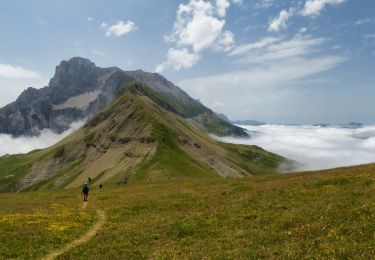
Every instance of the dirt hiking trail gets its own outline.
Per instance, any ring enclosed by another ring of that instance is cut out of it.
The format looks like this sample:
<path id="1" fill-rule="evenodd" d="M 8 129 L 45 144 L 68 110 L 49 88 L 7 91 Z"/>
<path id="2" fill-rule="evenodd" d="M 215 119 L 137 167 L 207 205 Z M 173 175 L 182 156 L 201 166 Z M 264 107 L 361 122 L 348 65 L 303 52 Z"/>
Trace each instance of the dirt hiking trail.
<path id="1" fill-rule="evenodd" d="M 54 251 L 49 254 L 43 258 L 41 259 L 46 260 L 52 260 L 56 258 L 58 256 L 70 250 L 75 247 L 87 242 L 95 236 L 98 230 L 99 231 L 100 230 L 106 221 L 106 216 L 104 211 L 99 209 L 96 210 L 98 216 L 98 220 L 95 225 L 82 236 L 79 238 L 67 244 L 61 248 Z M 84 202 L 82 206 L 84 210 L 87 206 L 87 202 Z"/>

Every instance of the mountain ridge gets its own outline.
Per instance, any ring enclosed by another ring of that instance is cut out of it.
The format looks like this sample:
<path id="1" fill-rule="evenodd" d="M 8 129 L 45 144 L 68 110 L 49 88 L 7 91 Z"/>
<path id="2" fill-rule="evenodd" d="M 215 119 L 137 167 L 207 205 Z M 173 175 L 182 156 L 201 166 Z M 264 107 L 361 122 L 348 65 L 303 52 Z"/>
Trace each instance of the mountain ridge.
<path id="1" fill-rule="evenodd" d="M 95 185 L 102 183 L 117 183 L 126 180 L 132 182 L 146 182 L 150 180 L 188 179 L 205 178 L 236 178 L 254 175 L 274 174 L 287 160 L 255 146 L 225 144 L 210 138 L 207 133 L 181 116 L 168 110 L 163 104 L 163 100 L 158 100 L 157 92 L 142 84 L 133 82 L 124 85 L 115 100 L 107 107 L 96 115 L 81 128 L 51 147 L 41 150 L 37 150 L 24 155 L 5 156 L 0 158 L 0 191 L 23 191 L 44 189 L 49 190 L 80 187 L 90 177 Z"/>
<path id="2" fill-rule="evenodd" d="M 247 136 L 246 131 L 221 119 L 211 110 L 192 98 L 182 90 L 162 76 L 156 73 L 145 72 L 141 70 L 129 71 L 124 71 L 116 67 L 103 68 L 97 67 L 94 63 L 87 59 L 79 57 L 74 57 L 67 61 L 63 61 L 56 67 L 55 74 L 50 80 L 49 85 L 40 89 L 28 88 L 13 102 L 0 109 L 0 133 L 10 134 L 15 137 L 23 135 L 33 136 L 39 135 L 40 131 L 47 128 L 57 133 L 67 130 L 72 122 L 85 118 L 91 118 L 107 106 L 117 95 L 122 85 L 132 82 L 138 82 L 146 85 L 158 93 L 159 97 L 168 101 L 174 113 L 193 120 L 211 133 L 222 136 L 224 135 Z"/>

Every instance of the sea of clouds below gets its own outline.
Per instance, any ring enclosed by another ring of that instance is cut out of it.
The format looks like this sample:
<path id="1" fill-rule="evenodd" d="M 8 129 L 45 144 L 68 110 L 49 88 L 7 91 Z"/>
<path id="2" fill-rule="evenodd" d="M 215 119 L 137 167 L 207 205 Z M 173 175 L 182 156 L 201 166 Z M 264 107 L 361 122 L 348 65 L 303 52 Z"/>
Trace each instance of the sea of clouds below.
<path id="1" fill-rule="evenodd" d="M 250 132 L 251 138 L 242 138 L 226 137 L 217 139 L 225 142 L 241 144 L 256 145 L 261 147 L 267 150 L 281 155 L 285 157 L 299 162 L 301 164 L 294 170 L 298 171 L 303 170 L 315 170 L 345 166 L 355 165 L 375 162 L 375 126 L 364 126 L 360 128 L 353 129 L 336 126 L 328 126 L 294 125 L 296 126 L 284 125 L 265 125 L 261 126 L 241 126 Z"/>
<path id="2" fill-rule="evenodd" d="M 39 136 L 31 137 L 24 136 L 16 138 L 14 138 L 10 135 L 4 134 L 0 134 L 0 156 L 8 154 L 15 154 L 26 153 L 36 149 L 40 149 L 48 147 L 56 143 L 73 132 L 79 128 L 83 125 L 85 121 L 79 121 L 71 124 L 69 129 L 60 134 L 55 133 L 50 130 L 42 130 Z"/>
<path id="3" fill-rule="evenodd" d="M 257 145 L 269 151 L 276 153 L 300 163 L 296 170 L 316 170 L 335 167 L 355 165 L 375 162 L 375 126 L 366 126 L 354 129 L 339 127 L 341 126 L 328 126 L 294 125 L 264 125 L 260 126 L 241 126 L 249 131 L 251 138 L 220 137 L 214 137 L 221 141 L 240 144 Z M 83 125 L 85 121 L 81 121 L 72 124 L 70 129 L 60 134 L 56 134 L 49 130 L 43 130 L 39 136 L 35 137 L 24 137 L 14 138 L 10 135 L 0 134 L 0 156 L 7 154 L 11 154 L 26 153 L 35 149 L 40 149 L 48 147 L 59 141 Z"/>

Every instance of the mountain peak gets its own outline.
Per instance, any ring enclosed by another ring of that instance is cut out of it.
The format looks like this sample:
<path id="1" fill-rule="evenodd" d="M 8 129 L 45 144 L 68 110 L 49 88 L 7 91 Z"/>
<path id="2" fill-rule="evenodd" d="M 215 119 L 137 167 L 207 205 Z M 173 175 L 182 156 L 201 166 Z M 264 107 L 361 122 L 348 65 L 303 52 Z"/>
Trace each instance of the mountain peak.
<path id="1" fill-rule="evenodd" d="M 67 61 L 63 60 L 56 68 L 54 77 L 50 81 L 50 86 L 73 85 L 79 86 L 83 84 L 90 85 L 94 82 L 91 82 L 97 72 L 98 69 L 94 63 L 87 59 L 79 57 L 73 57 Z"/>
<path id="2" fill-rule="evenodd" d="M 67 61 L 63 60 L 60 64 L 64 63 L 64 62 L 72 65 L 87 66 L 96 66 L 95 63 L 90 60 L 89 59 L 77 56 L 71 58 Z"/>
<path id="3" fill-rule="evenodd" d="M 147 72 L 141 70 L 125 71 L 115 67 L 103 68 L 98 67 L 88 59 L 80 57 L 74 57 L 63 61 L 56 68 L 55 73 L 48 86 L 42 89 L 28 89 L 19 97 L 15 103 L 0 111 L 0 133 L 9 133 L 15 136 L 24 135 L 36 135 L 43 129 L 48 128 L 58 133 L 66 130 L 73 121 L 85 118 L 91 118 L 104 108 L 116 98 L 124 85 L 133 82 L 140 83 L 127 91 L 148 96 L 155 102 L 162 107 L 185 118 L 194 120 L 210 133 L 221 135 L 233 135 L 248 136 L 243 130 L 219 118 L 209 109 L 202 104 L 192 99 L 189 95 L 159 74 Z"/>

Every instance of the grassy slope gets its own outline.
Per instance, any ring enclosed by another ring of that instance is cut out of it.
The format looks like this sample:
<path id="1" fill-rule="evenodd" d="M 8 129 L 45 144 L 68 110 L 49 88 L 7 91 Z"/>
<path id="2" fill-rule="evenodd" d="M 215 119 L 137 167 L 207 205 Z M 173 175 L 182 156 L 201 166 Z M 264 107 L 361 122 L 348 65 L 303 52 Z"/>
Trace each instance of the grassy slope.
<path id="1" fill-rule="evenodd" d="M 235 125 L 229 123 L 224 120 L 198 102 L 190 103 L 184 103 L 176 99 L 172 96 L 164 93 L 159 93 L 151 89 L 144 85 L 136 84 L 136 88 L 139 90 L 160 106 L 169 111 L 177 114 L 185 118 L 191 118 L 201 126 L 205 131 L 218 136 L 226 136 L 228 135 L 241 136 L 245 137 L 249 135 L 241 128 Z"/>
<path id="2" fill-rule="evenodd" d="M 94 255 L 101 259 L 162 258 L 203 258 L 208 256 L 220 258 L 291 258 L 295 259 L 308 258 L 372 258 L 375 253 L 375 164 L 350 168 L 337 169 L 319 172 L 227 180 L 222 179 L 156 182 L 145 184 L 132 184 L 122 187 L 105 186 L 103 190 L 92 190 L 90 205 L 100 207 L 107 211 L 108 220 L 103 229 L 89 242 L 61 256 L 60 259 L 85 259 Z M 46 244 L 29 245 L 27 236 L 11 237 L 13 227 L 2 221 L 4 214 L 13 214 L 26 210 L 22 207 L 15 209 L 12 205 L 21 200 L 26 202 L 33 201 L 41 207 L 50 205 L 51 201 L 44 193 L 25 193 L 23 194 L 1 194 L 0 201 L 6 200 L 8 206 L 0 210 L 0 224 L 5 232 L 0 239 L 12 238 L 19 251 L 8 249 L 4 252 L 12 251 L 12 257 L 22 256 L 25 251 L 31 256 Z M 79 191 L 66 191 L 62 193 L 52 193 L 52 198 L 59 198 L 61 204 L 72 203 L 72 199 Z M 18 231 L 23 227 L 39 241 L 44 242 L 37 227 L 20 221 Z M 56 232 L 48 236 L 58 237 L 61 232 Z M 67 195 L 64 201 L 62 194 Z"/>
<path id="3" fill-rule="evenodd" d="M 275 154 L 270 153 L 259 147 L 255 146 L 242 145 L 223 143 L 219 144 L 224 148 L 231 159 L 237 164 L 253 175 L 267 175 L 274 174 L 284 161 L 287 163 L 285 159 Z"/>
<path id="4" fill-rule="evenodd" d="M 140 167 L 137 171 L 132 181 L 143 181 L 153 179 L 167 179 L 174 178 L 172 179 L 181 178 L 215 178 L 219 177 L 205 165 L 194 159 L 188 154 L 180 149 L 176 141 L 175 135 L 171 129 L 160 123 L 156 123 L 154 132 L 154 136 L 160 143 L 155 156 L 148 162 Z"/>
<path id="5" fill-rule="evenodd" d="M 175 114 L 168 112 L 168 102 L 147 87 L 137 84 L 130 84 L 124 88 L 123 94 L 106 109 L 89 121 L 84 127 L 55 145 L 47 149 L 35 151 L 25 155 L 15 155 L 0 158 L 0 191 L 15 191 L 16 183 L 29 172 L 33 163 L 42 160 L 45 165 L 57 161 L 60 166 L 56 176 L 38 183 L 23 190 L 45 190 L 54 189 L 56 181 L 65 176 L 59 187 L 63 188 L 72 183 L 76 177 L 82 174 L 92 176 L 95 181 L 107 173 L 110 169 L 101 169 L 96 172 L 85 173 L 85 167 L 89 167 L 92 162 L 99 159 L 92 156 L 93 150 L 100 149 L 103 154 L 111 148 L 122 149 L 130 144 L 115 143 L 119 137 L 132 137 L 141 138 L 149 135 L 155 139 L 158 143 L 156 155 L 148 162 L 144 162 L 139 169 L 121 170 L 108 181 L 115 182 L 130 174 L 135 177 L 130 181 L 146 181 L 152 178 L 167 180 L 171 178 L 209 178 L 216 177 L 213 168 L 207 165 L 207 157 L 205 162 L 200 160 L 199 156 L 191 154 L 195 148 L 188 150 L 181 143 L 181 139 L 188 139 L 202 144 L 202 151 L 208 156 L 213 156 L 218 162 L 225 159 L 225 163 L 229 163 L 245 175 L 251 174 L 256 175 L 273 174 L 283 159 L 254 146 L 247 146 L 224 144 L 211 139 L 208 135 Z M 109 165 L 116 165 L 121 162 L 113 156 L 112 161 L 105 161 Z M 211 151 L 219 151 L 221 158 L 211 153 Z M 133 143 L 133 150 L 142 145 Z M 145 129 L 151 129 L 149 134 Z M 86 155 L 91 153 L 91 159 Z M 42 172 L 38 168 L 35 172 Z"/>
<path id="6" fill-rule="evenodd" d="M 70 241 L 79 237 L 91 227 L 97 218 L 90 205 L 85 211 L 81 211 L 81 205 L 78 201 L 79 197 L 78 193 L 34 193 L 2 194 L 0 197 L 1 204 L 0 211 L 0 259 L 39 259 L 53 250 L 60 248 L 62 244 L 70 243 Z"/>
<path id="7" fill-rule="evenodd" d="M 61 150 L 65 145 L 70 143 L 74 145 L 75 142 L 83 138 L 82 133 L 78 131 L 65 138 L 58 143 L 48 148 L 44 149 L 35 150 L 25 154 L 5 155 L 7 156 L 0 157 L 0 192 L 8 191 L 16 191 L 17 183 L 20 180 L 29 172 L 34 163 L 38 162 L 50 156 L 55 157 Z M 27 190 L 38 190 L 42 188 L 47 188 L 51 184 L 52 178 L 51 181 L 45 181 L 39 184 L 35 187 L 31 187 Z M 78 160 L 68 165 L 61 168 L 59 175 L 63 174 L 68 170 L 72 170 L 72 166 L 77 166 Z"/>

